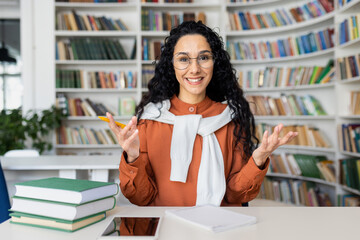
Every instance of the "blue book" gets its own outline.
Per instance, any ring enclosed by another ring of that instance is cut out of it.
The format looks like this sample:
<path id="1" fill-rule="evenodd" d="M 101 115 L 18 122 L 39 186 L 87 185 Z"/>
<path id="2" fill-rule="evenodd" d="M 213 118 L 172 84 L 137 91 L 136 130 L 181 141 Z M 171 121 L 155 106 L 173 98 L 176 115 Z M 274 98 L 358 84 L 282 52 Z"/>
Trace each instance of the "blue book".
<path id="1" fill-rule="evenodd" d="M 280 55 L 280 57 L 284 57 L 287 56 L 285 50 L 283 42 L 283 40 L 278 39 L 277 42 L 278 47 Z"/>
<path id="2" fill-rule="evenodd" d="M 317 49 L 316 39 L 315 38 L 315 34 L 312 32 L 308 34 L 308 38 L 310 43 L 311 51 L 312 52 L 314 52 L 319 50 L 321 49 Z"/>
<path id="3" fill-rule="evenodd" d="M 149 9 L 149 17 L 148 15 L 149 21 L 149 30 L 152 31 L 153 29 L 153 21 L 154 15 L 153 10 Z"/>
<path id="4" fill-rule="evenodd" d="M 270 58 L 274 58 L 274 57 L 271 50 L 272 49 L 271 46 L 270 42 L 268 40 L 266 43 L 268 51 Z"/>
<path id="5" fill-rule="evenodd" d="M 310 53 L 311 51 L 310 43 L 308 38 L 307 35 L 303 35 L 301 36 L 300 37 L 301 41 L 300 42 L 303 46 L 305 54 Z"/>
<path id="6" fill-rule="evenodd" d="M 300 96 L 296 95 L 296 100 L 299 106 L 302 113 L 302 115 L 310 115 L 307 110 L 304 104 L 303 100 L 303 96 Z"/>
<path id="7" fill-rule="evenodd" d="M 246 20 L 245 16 L 243 12 L 240 12 L 238 13 L 240 20 L 243 30 L 249 30 L 250 28 Z"/>
<path id="8" fill-rule="evenodd" d="M 297 37 L 295 38 L 297 46 L 299 51 L 299 55 L 306 53 L 304 51 L 303 45 L 301 43 L 300 37 Z"/>
<path id="9" fill-rule="evenodd" d="M 320 43 L 322 47 L 322 49 L 327 49 L 325 38 L 323 31 L 321 31 L 318 33 L 320 38 Z"/>
<path id="10" fill-rule="evenodd" d="M 230 43 L 233 44 L 235 49 L 235 53 L 236 59 L 243 59 L 241 57 L 239 44 L 237 43 Z"/>
<path id="11" fill-rule="evenodd" d="M 286 21 L 283 17 L 279 9 L 276 9 L 275 12 L 279 20 L 283 26 L 288 25 Z"/>
<path id="12" fill-rule="evenodd" d="M 143 41 L 143 60 L 149 60 L 148 47 L 148 39 L 144 38 Z"/>
<path id="13" fill-rule="evenodd" d="M 309 9 L 307 4 L 304 4 L 303 6 L 303 10 L 307 16 L 309 16 L 310 19 L 313 18 L 317 17 L 316 16 L 315 17 Z"/>

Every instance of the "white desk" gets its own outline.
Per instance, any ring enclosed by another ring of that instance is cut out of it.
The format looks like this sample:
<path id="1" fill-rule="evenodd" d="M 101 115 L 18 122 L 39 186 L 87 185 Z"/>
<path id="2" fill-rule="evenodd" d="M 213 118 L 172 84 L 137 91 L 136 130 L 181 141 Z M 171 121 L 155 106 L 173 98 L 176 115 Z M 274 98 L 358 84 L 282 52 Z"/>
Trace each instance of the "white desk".
<path id="1" fill-rule="evenodd" d="M 92 170 L 91 180 L 100 181 L 108 181 L 109 170 L 113 169 L 117 170 L 120 162 L 120 156 L 112 155 L 95 155 L 93 156 L 50 156 L 28 157 L 2 157 L 0 158 L 3 170 L 5 171 L 34 171 L 38 170 L 45 171 L 49 171 L 53 170 L 58 172 L 58 177 L 71 178 L 76 178 L 76 170 Z"/>
<path id="2" fill-rule="evenodd" d="M 226 208 L 228 209 L 249 215 L 256 216 L 258 220 L 257 224 L 249 226 L 215 234 L 211 232 L 198 228 L 192 225 L 170 217 L 164 217 L 161 227 L 159 239 L 172 240 L 188 240 L 192 239 L 201 240 L 221 239 L 272 240 L 297 240 L 320 239 L 332 240 L 351 239 L 358 239 L 358 229 L 360 217 L 360 208 L 318 207 L 320 208 L 308 207 L 246 207 L 244 208 Z M 138 215 L 149 216 L 163 216 L 167 208 L 159 207 L 118 207 L 109 212 L 108 217 L 103 221 L 90 226 L 73 233 L 69 233 L 58 231 L 12 224 L 7 221 L 0 225 L 0 238 L 5 240 L 32 240 L 45 239 L 58 240 L 62 239 L 71 240 L 82 240 L 80 239 L 94 240 L 98 237 L 110 220 L 110 216 L 116 214 L 129 215 L 134 216 Z"/>

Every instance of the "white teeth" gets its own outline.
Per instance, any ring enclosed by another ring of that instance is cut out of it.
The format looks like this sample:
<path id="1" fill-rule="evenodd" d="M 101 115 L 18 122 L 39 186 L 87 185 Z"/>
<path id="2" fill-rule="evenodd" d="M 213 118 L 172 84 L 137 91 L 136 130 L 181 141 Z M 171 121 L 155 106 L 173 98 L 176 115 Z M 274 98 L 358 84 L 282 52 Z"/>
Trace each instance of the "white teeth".
<path id="1" fill-rule="evenodd" d="M 187 80 L 194 83 L 199 81 L 203 78 L 191 79 L 187 78 Z"/>

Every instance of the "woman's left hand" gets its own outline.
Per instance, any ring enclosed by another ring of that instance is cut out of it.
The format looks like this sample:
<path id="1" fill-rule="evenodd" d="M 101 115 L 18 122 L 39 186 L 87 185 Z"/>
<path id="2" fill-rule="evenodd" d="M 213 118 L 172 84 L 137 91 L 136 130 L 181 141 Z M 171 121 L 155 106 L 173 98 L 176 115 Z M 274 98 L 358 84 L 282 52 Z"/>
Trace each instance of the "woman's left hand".
<path id="1" fill-rule="evenodd" d="M 276 150 L 279 146 L 284 145 L 288 143 L 298 135 L 298 132 L 293 132 L 291 131 L 287 133 L 284 137 L 280 138 L 279 135 L 283 127 L 283 124 L 279 124 L 274 128 L 274 132 L 269 136 L 269 132 L 267 131 L 264 132 L 261 144 L 252 154 L 255 164 L 260 168 L 264 165 L 267 159 L 271 154 L 274 150 Z"/>

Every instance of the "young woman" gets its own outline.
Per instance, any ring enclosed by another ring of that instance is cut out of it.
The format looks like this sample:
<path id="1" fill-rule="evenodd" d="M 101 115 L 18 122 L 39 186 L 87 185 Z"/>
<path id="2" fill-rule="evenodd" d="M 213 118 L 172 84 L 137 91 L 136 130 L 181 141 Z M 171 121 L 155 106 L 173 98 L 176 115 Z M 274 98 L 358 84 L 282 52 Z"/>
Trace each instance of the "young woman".
<path id="1" fill-rule="evenodd" d="M 133 117 L 124 129 L 117 126 L 110 114 L 106 114 L 110 121 L 109 126 L 116 135 L 119 143 L 124 150 L 119 167 L 120 173 L 120 187 L 124 196 L 136 205 L 171 206 L 188 206 L 208 204 L 218 205 L 240 205 L 255 198 L 259 191 L 269 164 L 269 155 L 278 147 L 291 141 L 298 133 L 290 132 L 282 138 L 278 138 L 283 124 L 276 126 L 273 135 L 265 132 L 260 146 L 255 149 L 258 142 L 254 135 L 254 118 L 239 86 L 227 52 L 219 35 L 200 22 L 191 21 L 183 23 L 172 30 L 165 41 L 159 61 L 155 69 L 155 75 L 148 84 L 149 90 L 136 109 L 137 117 Z"/>

